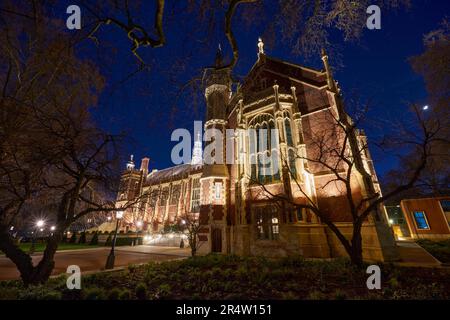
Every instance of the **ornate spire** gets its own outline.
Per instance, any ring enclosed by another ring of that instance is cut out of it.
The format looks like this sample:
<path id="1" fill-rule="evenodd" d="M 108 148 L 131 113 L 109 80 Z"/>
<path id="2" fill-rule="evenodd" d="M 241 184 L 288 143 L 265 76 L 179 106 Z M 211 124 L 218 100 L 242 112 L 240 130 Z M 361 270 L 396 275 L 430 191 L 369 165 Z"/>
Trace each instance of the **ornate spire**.
<path id="1" fill-rule="evenodd" d="M 328 89 L 332 91 L 337 93 L 337 90 L 335 82 L 333 78 L 332 74 L 328 61 L 328 56 L 324 48 L 322 48 L 321 53 L 321 58 L 323 62 L 327 78 Z"/>
<path id="2" fill-rule="evenodd" d="M 258 45 L 257 43 L 258 49 L 258 58 L 260 54 L 264 54 L 264 44 L 261 37 L 259 37 L 258 40 Z"/>
<path id="3" fill-rule="evenodd" d="M 218 48 L 216 53 L 215 62 L 215 67 L 219 68 L 220 67 L 222 66 L 223 59 L 221 46 L 219 42 Z"/>
<path id="4" fill-rule="evenodd" d="M 130 156 L 130 160 L 128 161 L 126 166 L 127 170 L 134 170 L 135 166 L 135 164 L 133 158 L 135 156 L 131 155 Z"/>
<path id="5" fill-rule="evenodd" d="M 200 132 L 198 132 L 196 141 L 194 143 L 193 153 L 191 163 L 191 165 L 198 165 L 202 164 L 203 161 L 202 156 L 202 142 L 200 136 Z"/>

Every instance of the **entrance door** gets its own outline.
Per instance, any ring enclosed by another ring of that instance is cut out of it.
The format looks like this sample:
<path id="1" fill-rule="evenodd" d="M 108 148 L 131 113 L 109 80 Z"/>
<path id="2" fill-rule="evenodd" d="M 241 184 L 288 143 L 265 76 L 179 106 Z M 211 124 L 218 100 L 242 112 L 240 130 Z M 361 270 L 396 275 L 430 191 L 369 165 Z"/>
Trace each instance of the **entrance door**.
<path id="1" fill-rule="evenodd" d="M 213 228 L 212 231 L 212 252 L 221 253 L 222 251 L 222 233 L 220 228 Z"/>

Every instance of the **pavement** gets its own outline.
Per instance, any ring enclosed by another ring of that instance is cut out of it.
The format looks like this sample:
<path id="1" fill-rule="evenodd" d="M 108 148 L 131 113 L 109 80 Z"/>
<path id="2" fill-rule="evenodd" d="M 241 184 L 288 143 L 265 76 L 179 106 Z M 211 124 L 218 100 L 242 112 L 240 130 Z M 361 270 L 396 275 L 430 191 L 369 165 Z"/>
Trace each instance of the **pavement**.
<path id="1" fill-rule="evenodd" d="M 443 265 L 427 251 L 419 245 L 413 241 L 397 241 L 398 250 L 400 257 L 400 261 L 395 263 L 396 265 L 408 267 L 440 267 Z"/>
<path id="2" fill-rule="evenodd" d="M 142 245 L 140 246 L 124 246 L 116 247 L 115 254 L 115 267 L 122 267 L 133 264 L 147 263 L 153 261 L 164 261 L 181 259 L 189 256 L 191 251 L 187 248 L 169 247 Z M 66 273 L 68 265 L 78 265 L 83 273 L 103 270 L 110 251 L 110 247 L 102 247 L 98 248 L 70 250 L 57 251 L 55 255 L 55 267 L 51 275 L 56 275 Z M 20 275 L 15 266 L 5 255 L 0 256 L 0 280 L 5 280 L 18 279 Z M 42 253 L 37 253 L 32 255 L 33 264 L 37 264 L 42 259 Z"/>
<path id="3" fill-rule="evenodd" d="M 182 259 L 186 258 L 190 256 L 190 249 L 186 248 L 159 246 L 142 245 L 137 246 L 124 246 L 116 247 L 115 257 L 115 267 L 118 268 L 133 264 L 147 263 L 153 261 L 164 261 Z M 56 275 L 66 273 L 68 265 L 78 265 L 83 273 L 89 273 L 104 270 L 105 263 L 110 251 L 109 247 L 57 251 L 55 255 L 55 266 L 52 275 Z M 400 256 L 400 260 L 394 264 L 401 266 L 416 267 L 442 267 L 442 264 L 424 249 L 412 241 L 397 241 L 398 248 Z M 4 255 L 0 257 L 0 280 L 19 279 L 19 274 L 15 265 Z M 42 253 L 37 253 L 32 255 L 33 263 L 37 264 L 42 257 Z"/>

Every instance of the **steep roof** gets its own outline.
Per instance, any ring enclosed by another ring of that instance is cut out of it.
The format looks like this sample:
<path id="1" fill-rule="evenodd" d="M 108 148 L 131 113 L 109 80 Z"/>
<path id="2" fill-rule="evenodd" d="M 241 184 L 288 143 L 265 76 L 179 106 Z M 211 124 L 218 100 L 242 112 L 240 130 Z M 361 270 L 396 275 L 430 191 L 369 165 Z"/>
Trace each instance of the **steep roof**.
<path id="1" fill-rule="evenodd" d="M 278 80 L 282 78 L 305 83 L 317 87 L 322 87 L 327 85 L 326 72 L 302 66 L 301 65 L 285 61 L 262 54 L 247 75 L 243 83 L 242 88 L 250 86 L 253 79 L 262 73 L 267 77 L 272 78 L 271 80 Z M 267 85 L 273 85 L 273 81 L 272 82 Z"/>
<path id="2" fill-rule="evenodd" d="M 144 183 L 145 186 L 157 184 L 162 182 L 173 181 L 181 179 L 187 177 L 191 173 L 201 171 L 202 165 L 181 164 L 173 167 L 166 168 L 161 170 L 155 171 L 150 172 L 147 176 Z"/>

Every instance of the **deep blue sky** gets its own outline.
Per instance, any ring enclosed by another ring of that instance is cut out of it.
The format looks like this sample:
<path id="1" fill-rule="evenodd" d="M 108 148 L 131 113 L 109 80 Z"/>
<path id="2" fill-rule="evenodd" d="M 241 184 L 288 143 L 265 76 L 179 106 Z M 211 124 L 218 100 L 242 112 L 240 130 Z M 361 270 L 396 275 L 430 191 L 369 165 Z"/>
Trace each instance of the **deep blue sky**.
<path id="1" fill-rule="evenodd" d="M 122 80 L 136 68 L 135 59 L 130 53 L 128 41 L 122 33 L 108 31 L 104 36 L 119 49 L 116 53 L 111 53 L 113 63 L 100 67 L 107 77 L 107 86 L 101 98 L 96 114 L 102 126 L 109 130 L 115 131 L 126 130 L 134 141 L 128 146 L 128 152 L 134 154 L 137 160 L 148 155 L 151 159 L 150 167 L 160 169 L 173 165 L 170 159 L 171 148 L 176 144 L 170 141 L 171 132 L 176 127 L 183 127 L 192 131 L 194 120 L 203 120 L 204 110 L 204 101 L 196 109 L 188 96 L 182 96 L 173 114 L 173 95 L 167 94 L 171 89 L 175 90 L 165 72 L 174 67 L 175 61 L 189 44 L 184 44 L 185 39 L 180 35 L 186 29 L 181 28 L 173 27 L 167 31 L 167 45 L 159 49 L 141 49 L 140 53 L 146 60 L 152 62 L 152 68 L 147 72 L 141 72 L 127 80 Z M 335 42 L 340 48 L 342 67 L 336 70 L 335 77 L 339 82 L 344 93 L 356 91 L 364 98 L 370 98 L 372 101 L 371 118 L 383 117 L 388 114 L 400 117 L 407 111 L 406 102 L 418 102 L 426 105 L 426 93 L 422 79 L 412 71 L 407 58 L 423 52 L 422 36 L 437 27 L 444 17 L 450 13 L 450 1 L 446 0 L 413 1 L 411 9 L 394 12 L 382 12 L 382 30 L 366 30 L 358 43 L 345 43 L 336 38 Z M 235 73 L 243 75 L 250 69 L 257 57 L 257 39 L 262 31 L 255 28 L 241 29 L 236 25 L 234 28 L 240 48 L 240 59 Z M 187 70 L 178 74 L 176 83 L 181 83 L 196 74 L 194 71 L 201 67 L 212 63 L 217 43 L 211 43 L 209 52 L 200 52 L 190 58 Z M 302 56 L 296 56 L 280 42 L 275 42 L 274 47 L 265 49 L 268 55 L 296 63 L 321 68 L 320 60 L 305 62 Z M 396 164 L 395 159 L 380 153 L 372 148 L 377 174 L 382 175 Z M 367 132 L 370 142 L 372 132 L 369 127 Z M 222 45 L 227 53 L 227 43 L 223 40 Z M 330 61 L 332 65 L 334 57 L 330 54 Z"/>

